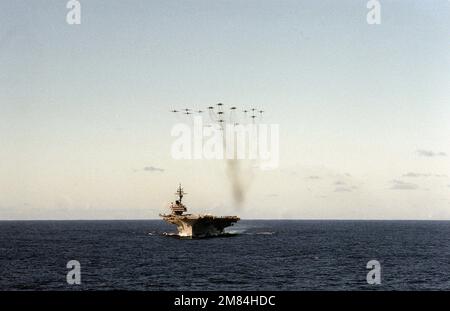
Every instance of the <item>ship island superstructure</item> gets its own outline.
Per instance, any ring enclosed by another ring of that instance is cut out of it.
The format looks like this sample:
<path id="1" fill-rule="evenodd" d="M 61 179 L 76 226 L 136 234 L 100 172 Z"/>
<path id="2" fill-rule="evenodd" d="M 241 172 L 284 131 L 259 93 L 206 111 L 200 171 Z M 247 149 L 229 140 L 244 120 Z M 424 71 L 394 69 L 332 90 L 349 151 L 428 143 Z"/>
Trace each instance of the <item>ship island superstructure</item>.
<path id="1" fill-rule="evenodd" d="M 224 234 L 224 228 L 231 226 L 241 219 L 237 216 L 215 216 L 208 214 L 201 214 L 199 215 L 187 213 L 187 207 L 183 204 L 182 199 L 186 194 L 180 184 L 175 194 L 178 197 L 174 204 L 172 201 L 170 205 L 171 213 L 169 214 L 159 214 L 166 222 L 177 226 L 179 237 L 190 238 L 200 238 L 218 236 Z"/>

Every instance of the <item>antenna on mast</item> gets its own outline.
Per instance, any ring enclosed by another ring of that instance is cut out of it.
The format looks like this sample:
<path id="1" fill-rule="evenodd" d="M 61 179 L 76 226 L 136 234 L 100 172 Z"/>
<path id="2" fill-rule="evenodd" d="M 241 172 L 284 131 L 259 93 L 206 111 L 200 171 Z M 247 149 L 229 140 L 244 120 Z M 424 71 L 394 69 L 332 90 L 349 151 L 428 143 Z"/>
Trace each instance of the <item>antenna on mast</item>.
<path id="1" fill-rule="evenodd" d="M 180 204 L 182 200 L 182 199 L 185 194 L 188 194 L 186 193 L 185 193 L 181 185 L 181 183 L 180 183 L 176 193 L 174 194 L 178 195 Z"/>

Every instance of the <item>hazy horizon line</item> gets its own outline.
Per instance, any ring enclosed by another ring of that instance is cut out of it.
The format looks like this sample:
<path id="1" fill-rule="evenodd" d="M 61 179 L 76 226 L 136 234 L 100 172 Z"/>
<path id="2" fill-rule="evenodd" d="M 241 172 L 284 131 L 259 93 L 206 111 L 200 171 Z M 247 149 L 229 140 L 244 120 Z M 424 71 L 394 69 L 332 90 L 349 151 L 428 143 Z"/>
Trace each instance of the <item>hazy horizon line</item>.
<path id="1" fill-rule="evenodd" d="M 378 219 L 358 219 L 344 218 L 340 219 L 336 218 L 246 218 L 242 219 L 241 217 L 240 221 L 411 221 L 446 222 L 450 222 L 450 219 Z M 160 221 L 164 222 L 163 219 L 154 218 L 142 219 L 136 218 L 134 219 L 0 219 L 0 222 L 17 222 L 50 221 L 56 221 L 60 222 L 67 221 Z"/>

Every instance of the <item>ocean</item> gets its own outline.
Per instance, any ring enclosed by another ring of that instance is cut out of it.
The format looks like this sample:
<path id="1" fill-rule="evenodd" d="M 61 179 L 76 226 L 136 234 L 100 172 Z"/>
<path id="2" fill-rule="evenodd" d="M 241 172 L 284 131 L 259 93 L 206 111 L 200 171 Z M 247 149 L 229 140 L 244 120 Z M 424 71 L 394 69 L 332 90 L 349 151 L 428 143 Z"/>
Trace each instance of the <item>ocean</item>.
<path id="1" fill-rule="evenodd" d="M 142 221 L 0 221 L 0 290 L 134 290 L 143 291 L 166 290 L 410 290 L 450 290 L 450 222 L 430 221 L 324 221 L 290 220 L 243 220 L 228 229 L 234 236 L 194 240 L 183 240 L 163 235 L 164 232 L 174 232 L 175 228 L 158 220 Z M 81 285 L 68 285 L 65 276 L 69 271 L 66 265 L 69 260 L 78 260 L 81 266 Z M 365 279 L 369 270 L 366 266 L 369 260 L 379 260 L 381 267 L 381 285 L 369 285 Z"/>

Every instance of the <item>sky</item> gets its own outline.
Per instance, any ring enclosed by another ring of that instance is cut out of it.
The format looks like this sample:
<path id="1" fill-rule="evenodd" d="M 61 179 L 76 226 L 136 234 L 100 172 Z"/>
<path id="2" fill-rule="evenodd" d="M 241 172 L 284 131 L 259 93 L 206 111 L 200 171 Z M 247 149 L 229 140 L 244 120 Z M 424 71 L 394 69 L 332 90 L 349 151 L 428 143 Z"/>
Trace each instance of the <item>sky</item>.
<path id="1" fill-rule="evenodd" d="M 236 215 L 251 219 L 417 219 L 450 220 L 450 1 L 381 1 L 381 24 L 367 24 L 367 1 L 277 1 L 273 0 L 117 1 L 81 0 L 81 25 L 67 25 L 67 1 L 8 1 L 0 0 L 0 220 L 29 219 L 152 219 L 165 212 L 179 181 L 187 191 L 186 204 L 191 212 Z M 219 102 L 242 108 L 256 107 L 265 111 L 264 122 L 280 125 L 279 167 L 272 170 L 257 170 L 244 163 L 245 201 L 238 207 L 233 200 L 225 160 L 176 160 L 171 157 L 171 128 L 181 120 L 169 111 L 184 108 L 204 108 Z"/>

